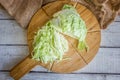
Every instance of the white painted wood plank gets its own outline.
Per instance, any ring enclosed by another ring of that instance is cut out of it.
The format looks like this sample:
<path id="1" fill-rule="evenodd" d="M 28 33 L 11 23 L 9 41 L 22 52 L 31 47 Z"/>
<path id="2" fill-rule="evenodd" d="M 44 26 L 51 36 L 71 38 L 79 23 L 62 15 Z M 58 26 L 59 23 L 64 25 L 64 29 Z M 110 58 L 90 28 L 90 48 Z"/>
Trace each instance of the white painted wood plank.
<path id="1" fill-rule="evenodd" d="M 27 38 L 26 33 L 27 31 L 19 26 L 16 22 L 15 20 L 0 20 L 0 38 L 1 36 L 0 40 L 0 44 L 26 44 L 27 42 Z"/>
<path id="2" fill-rule="evenodd" d="M 103 30 L 101 30 L 103 34 L 104 33 L 113 33 L 111 34 L 116 33 L 120 34 L 120 22 L 114 22 L 112 23 L 111 23 L 107 29 Z"/>
<path id="3" fill-rule="evenodd" d="M 96 74 L 57 74 L 53 73 L 55 74 L 51 73 L 31 73 L 27 74 L 19 80 L 120 80 L 120 75 L 110 75 Z M 12 79 L 14 78 L 10 77 L 9 72 L 0 72 L 0 80 L 14 80 Z"/>
<path id="4" fill-rule="evenodd" d="M 0 70 L 9 70 L 22 60 L 28 55 L 28 50 L 27 46 L 0 46 Z M 35 71 L 47 71 L 47 70 L 39 66 L 37 66 L 32 70 Z"/>
<path id="5" fill-rule="evenodd" d="M 102 35 L 101 40 L 101 46 L 110 47 L 120 47 L 120 36 L 119 38 L 120 34 L 120 33 L 102 33 L 101 37 Z"/>
<path id="6" fill-rule="evenodd" d="M 105 79 L 104 75 L 98 75 L 84 74 L 60 74 L 46 73 L 30 73 L 26 75 L 19 80 L 104 80 Z M 9 76 L 9 73 L 7 72 L 0 72 L 0 80 L 13 80 L 13 78 Z"/>
<path id="7" fill-rule="evenodd" d="M 119 70 L 120 62 L 120 48 L 100 48 L 99 52 L 98 53 L 91 63 L 84 68 L 78 71 L 74 72 L 75 73 L 120 73 L 120 68 Z M 0 66 L 0 70 L 9 70 L 19 62 L 25 57 L 29 54 L 27 54 L 28 52 L 27 46 L 0 46 L 0 64 L 1 62 Z M 38 66 L 31 71 L 44 71 L 46 72 L 47 70 L 41 67 Z"/>
<path id="8" fill-rule="evenodd" d="M 120 16 L 117 16 L 115 20 L 116 21 L 120 21 Z"/>
<path id="9" fill-rule="evenodd" d="M 120 75 L 107 75 L 106 78 L 106 80 L 120 80 Z"/>
<path id="10" fill-rule="evenodd" d="M 120 48 L 100 48 L 99 51 L 95 57 L 88 65 L 88 66 L 79 71 L 76 72 L 80 73 L 78 72 L 94 73 L 120 73 L 120 67 L 119 69 L 120 63 Z"/>
<path id="11" fill-rule="evenodd" d="M 19 25 L 13 20 L 0 20 L 0 25 L 1 23 L 0 28 L 0 34 L 1 38 L 0 40 L 0 44 L 27 44 L 27 30 L 22 29 L 24 28 L 19 27 Z M 111 46 L 115 47 L 113 46 L 117 47 L 120 46 L 120 42 L 118 41 L 120 41 L 120 37 L 117 36 L 120 36 L 120 22 L 115 22 L 109 26 L 108 29 L 104 30 L 102 30 L 102 35 L 101 46 Z"/>
<path id="12" fill-rule="evenodd" d="M 102 33 L 101 38 L 101 46 L 104 46 L 111 47 L 109 46 L 114 47 L 120 47 L 120 41 L 119 43 L 120 39 L 120 36 L 119 38 L 120 34 L 120 22 L 115 22 L 110 25 L 109 26 L 107 29 L 103 30 L 101 30 L 101 35 Z"/>
<path id="13" fill-rule="evenodd" d="M 35 80 L 33 79 L 38 80 L 104 80 L 105 79 L 104 75 L 97 75 L 83 74 L 56 74 L 42 73 L 30 73 L 26 75 L 22 78 L 20 79 L 23 80 Z M 32 77 L 32 75 L 33 75 L 33 76 Z"/>

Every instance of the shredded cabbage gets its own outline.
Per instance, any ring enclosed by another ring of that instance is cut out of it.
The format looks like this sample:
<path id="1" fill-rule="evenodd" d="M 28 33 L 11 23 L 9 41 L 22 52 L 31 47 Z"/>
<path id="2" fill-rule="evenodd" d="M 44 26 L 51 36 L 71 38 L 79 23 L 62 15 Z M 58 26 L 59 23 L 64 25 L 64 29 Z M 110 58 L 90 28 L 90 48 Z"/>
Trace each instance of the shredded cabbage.
<path id="1" fill-rule="evenodd" d="M 62 60 L 63 55 L 67 50 L 68 52 L 68 43 L 66 39 L 65 39 L 63 35 L 62 35 L 58 32 L 52 27 L 51 28 L 51 24 L 50 22 L 46 22 L 48 23 L 41 29 L 37 32 L 37 34 L 34 39 L 33 46 L 34 44 L 34 48 L 33 53 L 34 51 L 33 59 L 35 59 L 44 63 L 56 61 L 54 60 Z"/>
<path id="2" fill-rule="evenodd" d="M 42 28 L 41 30 L 40 28 L 34 38 L 33 45 L 34 49 L 33 50 L 33 59 L 40 61 L 44 63 L 46 63 L 51 62 L 51 63 L 56 60 L 62 60 L 63 58 L 64 53 L 68 51 L 69 45 L 68 47 L 68 43 L 67 41 L 62 34 L 66 34 L 66 35 L 70 36 L 79 40 L 78 49 L 82 50 L 84 49 L 88 49 L 88 47 L 85 41 L 85 36 L 86 38 L 87 31 L 85 23 L 80 17 L 80 16 L 77 12 L 73 6 L 69 5 L 67 5 L 67 4 L 63 6 L 62 10 L 58 12 L 53 15 L 53 19 L 49 20 Z"/>
<path id="3" fill-rule="evenodd" d="M 53 18 L 51 22 L 53 22 L 51 23 L 55 25 L 53 27 L 58 31 L 62 33 L 77 39 L 79 40 L 78 49 L 82 50 L 84 49 L 88 50 L 88 47 L 85 41 L 85 40 L 87 33 L 86 25 L 85 23 L 77 12 L 75 8 L 73 6 L 69 5 L 64 5 L 63 9 L 62 10 L 58 12 L 53 15 Z"/>

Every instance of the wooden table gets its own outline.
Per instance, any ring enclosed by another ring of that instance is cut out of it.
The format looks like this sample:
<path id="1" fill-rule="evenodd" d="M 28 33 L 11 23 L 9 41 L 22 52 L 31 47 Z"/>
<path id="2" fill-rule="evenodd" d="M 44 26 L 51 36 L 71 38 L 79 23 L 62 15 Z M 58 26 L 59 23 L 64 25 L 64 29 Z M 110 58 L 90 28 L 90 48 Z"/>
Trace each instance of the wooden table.
<path id="1" fill-rule="evenodd" d="M 31 72 L 23 77 L 21 80 L 120 80 L 120 16 L 118 16 L 114 22 L 105 30 L 102 30 L 102 39 L 101 46 L 98 53 L 92 62 L 87 66 L 81 70 L 74 72 L 70 74 L 59 74 L 47 71 L 47 70 L 39 66 L 38 66 L 31 70 Z M 16 22 L 13 18 L 9 16 L 5 10 L 0 8 L 0 47 L 0 80 L 14 80 L 10 77 L 9 73 L 10 69 L 24 58 L 29 54 L 24 54 L 27 53 L 28 53 L 27 39 L 26 30 L 22 29 Z"/>

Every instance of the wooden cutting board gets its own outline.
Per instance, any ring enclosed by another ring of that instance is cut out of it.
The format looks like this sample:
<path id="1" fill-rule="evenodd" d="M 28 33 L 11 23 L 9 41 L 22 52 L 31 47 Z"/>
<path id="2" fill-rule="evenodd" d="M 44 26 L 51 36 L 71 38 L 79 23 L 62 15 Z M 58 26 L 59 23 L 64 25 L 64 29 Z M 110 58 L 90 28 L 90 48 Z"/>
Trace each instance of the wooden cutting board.
<path id="1" fill-rule="evenodd" d="M 31 54 L 28 56 L 18 64 L 11 70 L 10 75 L 16 80 L 20 79 L 20 78 L 28 72 L 34 67 L 37 65 L 40 65 L 54 72 L 63 73 L 69 73 L 82 68 L 88 64 L 95 56 L 98 50 L 100 45 L 101 35 L 100 28 L 99 24 L 97 20 L 91 11 L 89 10 L 85 7 L 76 2 L 68 1 L 58 1 L 47 4 L 40 9 L 38 11 L 33 17 L 29 25 L 28 32 L 28 39 L 29 53 L 31 53 L 33 49 L 32 43 L 35 35 L 34 33 L 44 25 L 47 21 L 51 19 L 53 14 L 60 10 L 63 6 L 65 4 L 69 4 L 74 6 L 77 10 L 80 15 L 85 22 L 87 26 L 88 31 L 86 39 L 86 41 L 89 47 L 89 51 L 87 53 L 86 50 L 82 51 L 78 50 L 77 47 L 78 42 L 77 40 L 67 36 L 64 37 L 68 40 L 69 44 L 69 51 L 65 53 L 64 58 L 71 58 L 69 59 L 63 60 L 59 62 L 54 62 L 52 65 L 48 63 L 49 64 L 46 64 L 36 61 L 32 59 L 31 58 Z"/>

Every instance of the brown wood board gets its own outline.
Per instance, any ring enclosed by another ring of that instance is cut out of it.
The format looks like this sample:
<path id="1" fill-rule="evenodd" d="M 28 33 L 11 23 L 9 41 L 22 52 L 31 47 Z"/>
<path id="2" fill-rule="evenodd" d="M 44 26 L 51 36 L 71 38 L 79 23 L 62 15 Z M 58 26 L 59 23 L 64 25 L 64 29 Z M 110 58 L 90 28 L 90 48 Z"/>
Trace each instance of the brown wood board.
<path id="1" fill-rule="evenodd" d="M 52 65 L 48 63 L 49 64 L 46 64 L 39 62 L 36 61 L 31 58 L 31 55 L 30 55 L 27 57 L 12 69 L 10 74 L 11 74 L 12 77 L 17 80 L 19 79 L 33 68 L 34 66 L 39 65 L 43 66 L 43 67 L 48 69 L 54 72 L 63 73 L 69 73 L 82 68 L 88 64 L 94 57 L 96 54 L 98 50 L 100 45 L 101 35 L 100 28 L 99 24 L 97 20 L 91 11 L 87 9 L 87 8 L 76 2 L 68 1 L 58 1 L 47 4 L 40 9 L 38 11 L 33 17 L 29 25 L 28 30 L 28 40 L 29 52 L 31 53 L 33 49 L 32 44 L 34 38 L 35 32 L 43 26 L 47 21 L 51 19 L 53 14 L 60 10 L 63 6 L 65 4 L 69 4 L 75 6 L 78 12 L 85 22 L 87 26 L 88 31 L 86 39 L 86 41 L 89 47 L 90 48 L 88 52 L 84 51 L 86 50 L 82 51 L 78 50 L 77 47 L 78 42 L 77 40 L 72 38 L 65 35 L 64 35 L 67 40 L 68 40 L 69 44 L 69 48 L 68 52 L 65 53 L 64 58 L 71 58 L 58 62 L 54 62 Z"/>

